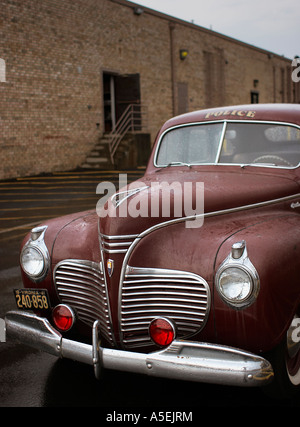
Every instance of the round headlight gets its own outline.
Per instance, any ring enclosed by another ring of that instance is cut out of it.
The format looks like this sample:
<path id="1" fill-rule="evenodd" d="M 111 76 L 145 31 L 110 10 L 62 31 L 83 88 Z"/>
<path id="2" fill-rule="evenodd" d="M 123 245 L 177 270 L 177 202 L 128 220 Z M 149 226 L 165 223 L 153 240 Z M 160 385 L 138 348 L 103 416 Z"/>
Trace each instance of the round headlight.
<path id="1" fill-rule="evenodd" d="M 220 294 L 229 302 L 236 303 L 242 303 L 251 295 L 253 288 L 253 282 L 251 277 L 249 273 L 242 269 L 238 267 L 228 267 L 221 272 L 218 282 Z"/>
<path id="2" fill-rule="evenodd" d="M 21 254 L 21 265 L 25 273 L 30 276 L 34 278 L 38 278 L 39 277 L 43 274 L 45 267 L 45 260 L 44 256 L 41 251 L 37 248 L 32 246 L 29 246 L 25 247 Z"/>

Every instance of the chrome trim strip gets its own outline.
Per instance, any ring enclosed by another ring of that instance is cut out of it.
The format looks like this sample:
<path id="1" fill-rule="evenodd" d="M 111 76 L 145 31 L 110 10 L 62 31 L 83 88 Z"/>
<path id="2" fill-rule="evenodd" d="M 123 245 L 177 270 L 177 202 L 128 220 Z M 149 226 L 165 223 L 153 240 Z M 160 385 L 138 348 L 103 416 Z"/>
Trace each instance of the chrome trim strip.
<path id="1" fill-rule="evenodd" d="M 295 127 L 295 128 L 300 129 L 300 126 L 294 123 L 286 122 L 275 121 L 259 120 L 238 120 L 225 119 L 221 120 L 215 120 L 209 121 L 193 122 L 176 125 L 169 128 L 164 131 L 160 136 L 159 140 L 157 144 L 153 158 L 153 163 L 154 167 L 159 168 L 163 168 L 168 165 L 157 165 L 157 158 L 161 142 L 166 133 L 172 130 L 179 128 L 200 125 L 212 124 L 217 123 L 245 123 L 266 124 L 270 124 Z M 231 163 L 227 164 L 223 163 L 198 163 L 196 164 L 191 164 L 188 166 L 206 166 L 210 165 L 231 166 L 241 166 L 241 163 Z M 277 166 L 263 165 L 255 164 L 250 166 L 261 167 L 281 169 L 296 169 L 299 167 L 300 163 L 294 167 Z M 220 139 L 219 145 L 223 146 L 222 145 L 223 141 L 221 137 Z M 172 167 L 181 166 L 179 165 L 172 165 Z M 218 150 L 221 148 L 219 146 Z"/>
<path id="2" fill-rule="evenodd" d="M 134 248 L 141 239 L 152 232 L 164 227 L 178 223 L 216 216 L 234 213 L 246 210 L 269 206 L 273 204 L 279 203 L 291 200 L 295 198 L 300 198 L 300 193 L 296 193 L 296 194 L 266 201 L 227 209 L 218 211 L 209 212 L 202 214 L 192 216 L 177 218 L 159 223 L 143 231 L 142 233 L 133 235 L 117 235 L 111 236 L 103 234 L 99 232 L 99 237 L 101 252 L 112 253 L 122 253 L 126 254 L 124 259 L 120 279 L 120 286 L 125 273 L 129 256 Z M 108 249 L 103 246 L 115 247 L 116 243 L 105 242 L 103 239 L 110 240 L 124 240 L 129 239 L 133 241 L 129 242 L 125 242 L 119 244 L 119 247 L 128 246 L 128 249 Z"/>
<path id="3" fill-rule="evenodd" d="M 293 195 L 287 196 L 281 198 L 269 200 L 268 201 L 260 202 L 248 205 L 244 205 L 239 207 L 231 208 L 223 210 L 215 211 L 197 215 L 185 217 L 177 218 L 170 220 L 157 224 L 141 233 L 140 234 L 135 241 L 139 240 L 152 232 L 163 227 L 186 221 L 199 219 L 202 218 L 206 218 L 233 213 L 239 212 L 244 210 L 248 210 L 257 208 L 269 206 L 274 204 L 283 202 L 291 200 L 295 198 L 300 198 L 300 193 L 298 193 Z"/>
<path id="4" fill-rule="evenodd" d="M 112 254 L 116 254 L 125 253 L 127 252 L 127 249 L 109 250 L 111 249 L 102 248 L 102 251 L 106 253 Z"/>
<path id="5" fill-rule="evenodd" d="M 215 216 L 224 215 L 257 208 L 269 206 L 278 203 L 289 201 L 300 197 L 300 193 L 280 198 L 248 205 L 244 205 L 242 206 L 218 211 L 210 212 L 198 215 L 187 217 L 177 218 L 160 223 L 153 226 L 139 234 L 128 249 L 124 258 L 121 272 L 120 276 L 120 280 L 119 287 L 121 290 L 122 285 L 126 272 L 128 262 L 132 252 L 142 238 L 159 229 L 171 225 L 183 222 L 190 220 L 195 220 L 198 218 L 207 218 Z M 119 295 L 119 304 L 121 300 L 121 295 Z"/>
<path id="6" fill-rule="evenodd" d="M 137 235 L 139 234 L 129 235 L 106 235 L 99 232 L 99 235 L 105 239 L 110 240 L 120 240 L 133 239 L 139 236 Z"/>
<path id="7" fill-rule="evenodd" d="M 129 246 L 133 243 L 131 242 L 114 243 L 111 243 L 103 241 L 102 242 L 103 245 L 108 246 L 112 248 L 113 247 Z"/>
<path id="8" fill-rule="evenodd" d="M 112 320 L 110 302 L 108 289 L 107 278 L 107 271 L 105 267 L 104 256 L 102 241 L 100 230 L 100 219 L 98 222 L 98 235 L 100 251 L 101 262 L 104 280 L 105 291 L 107 296 L 108 309 L 110 325 L 111 325 L 112 337 L 113 345 L 116 346 L 116 342 L 115 333 L 114 329 L 112 325 Z M 111 236 L 102 235 L 109 239 L 110 237 Z"/>
<path id="9" fill-rule="evenodd" d="M 113 254 L 126 253 L 133 241 L 137 236 L 138 235 L 126 235 L 110 236 L 99 233 L 99 238 L 101 253 L 103 252 Z M 120 240 L 124 240 L 124 242 L 120 242 Z"/>

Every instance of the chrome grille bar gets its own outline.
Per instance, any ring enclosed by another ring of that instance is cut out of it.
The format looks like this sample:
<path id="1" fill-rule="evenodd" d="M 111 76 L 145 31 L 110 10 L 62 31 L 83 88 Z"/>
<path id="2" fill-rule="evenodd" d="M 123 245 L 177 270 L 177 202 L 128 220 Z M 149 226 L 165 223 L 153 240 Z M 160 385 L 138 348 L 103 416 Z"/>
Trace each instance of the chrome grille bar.
<path id="1" fill-rule="evenodd" d="M 135 268 L 127 266 L 121 292 L 121 304 L 119 313 L 120 317 L 120 327 L 123 344 L 125 348 L 133 348 L 139 346 L 148 346 L 152 344 L 148 332 L 150 322 L 155 318 L 160 316 L 167 317 L 172 320 L 176 324 L 178 338 L 186 338 L 196 334 L 204 327 L 210 310 L 210 291 L 207 282 L 199 276 L 195 274 L 183 271 L 145 268 Z"/>
<path id="2" fill-rule="evenodd" d="M 100 246 L 102 251 L 106 253 L 114 254 L 118 254 L 121 253 L 125 254 L 137 236 L 138 235 L 110 236 L 99 233 L 100 241 Z"/>
<path id="3" fill-rule="evenodd" d="M 104 277 L 101 263 L 97 263 L 86 260 L 79 260 L 67 259 L 57 264 L 54 270 L 54 280 L 61 302 L 69 305 L 76 310 L 79 319 L 90 326 L 92 326 L 95 320 L 100 320 L 100 330 L 102 335 L 108 342 L 113 343 L 113 335 L 111 325 L 110 313 Z"/>

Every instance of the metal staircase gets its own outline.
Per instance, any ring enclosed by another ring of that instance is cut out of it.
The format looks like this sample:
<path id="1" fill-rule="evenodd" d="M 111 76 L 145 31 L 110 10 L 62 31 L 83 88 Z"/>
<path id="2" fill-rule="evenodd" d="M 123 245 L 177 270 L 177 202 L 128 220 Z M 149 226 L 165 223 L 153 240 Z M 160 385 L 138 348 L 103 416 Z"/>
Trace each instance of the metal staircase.
<path id="1" fill-rule="evenodd" d="M 148 112 L 147 107 L 141 104 L 130 104 L 125 110 L 123 114 L 120 118 L 115 127 L 112 131 L 108 136 L 109 141 L 109 145 L 110 157 L 112 164 L 114 164 L 114 157 L 117 150 L 121 142 L 127 133 L 145 132 L 148 127 Z"/>
<path id="2" fill-rule="evenodd" d="M 148 126 L 148 112 L 147 107 L 141 104 L 129 104 L 113 129 L 110 133 L 104 135 L 95 146 L 86 159 L 85 163 L 82 166 L 83 168 L 106 169 L 115 165 L 115 160 L 123 140 L 130 134 L 144 133 L 147 132 Z"/>

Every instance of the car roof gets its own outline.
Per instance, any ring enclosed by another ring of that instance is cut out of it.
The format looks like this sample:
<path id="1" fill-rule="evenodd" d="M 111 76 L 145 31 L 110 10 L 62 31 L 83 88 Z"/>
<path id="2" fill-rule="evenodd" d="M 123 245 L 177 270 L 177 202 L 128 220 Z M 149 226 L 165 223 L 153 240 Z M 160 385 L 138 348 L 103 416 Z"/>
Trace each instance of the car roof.
<path id="1" fill-rule="evenodd" d="M 247 104 L 245 105 L 239 105 L 220 107 L 205 109 L 188 113 L 174 117 L 166 122 L 162 127 L 161 132 L 167 129 L 167 128 L 183 124 L 221 120 L 232 120 L 263 121 L 271 121 L 289 123 L 293 123 L 300 126 L 300 104 Z"/>

